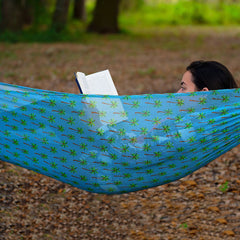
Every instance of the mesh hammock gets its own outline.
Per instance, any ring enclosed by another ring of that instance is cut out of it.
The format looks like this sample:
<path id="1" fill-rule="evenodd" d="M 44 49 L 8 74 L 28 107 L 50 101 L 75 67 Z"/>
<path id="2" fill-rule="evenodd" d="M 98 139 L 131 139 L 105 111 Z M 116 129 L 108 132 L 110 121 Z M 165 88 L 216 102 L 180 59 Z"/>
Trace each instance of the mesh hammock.
<path id="1" fill-rule="evenodd" d="M 239 144 L 240 138 L 240 101 L 240 89 L 233 89 L 204 92 L 186 93 L 119 96 L 84 95 L 55 92 L 0 83 L 0 159 L 51 177 L 87 191 L 97 193 L 113 194 L 131 192 L 156 186 L 171 182 L 190 174 Z"/>

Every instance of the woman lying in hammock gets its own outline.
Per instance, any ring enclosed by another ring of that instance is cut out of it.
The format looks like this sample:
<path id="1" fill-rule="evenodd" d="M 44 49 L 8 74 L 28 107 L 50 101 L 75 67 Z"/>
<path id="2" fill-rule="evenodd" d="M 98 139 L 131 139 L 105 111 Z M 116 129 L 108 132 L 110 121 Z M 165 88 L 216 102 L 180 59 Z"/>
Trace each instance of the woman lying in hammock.
<path id="1" fill-rule="evenodd" d="M 189 64 L 181 82 L 181 88 L 178 92 L 184 94 L 154 94 L 127 96 L 110 96 L 69 94 L 29 88 L 0 83 L 0 159 L 35 171 L 91 192 L 108 194 L 130 192 L 148 188 L 171 182 L 190 174 L 236 146 L 240 143 L 240 90 L 231 88 L 237 88 L 237 85 L 228 69 L 221 64 L 213 61 L 200 61 Z M 207 90 L 226 89 L 218 91 L 209 91 Z"/>
<path id="2" fill-rule="evenodd" d="M 181 83 L 181 87 L 178 91 L 178 93 L 182 93 L 200 91 L 205 91 L 221 89 L 225 89 L 238 88 L 238 87 L 230 71 L 222 64 L 218 62 L 214 61 L 194 61 L 185 69 L 187 70 L 183 75 Z"/>

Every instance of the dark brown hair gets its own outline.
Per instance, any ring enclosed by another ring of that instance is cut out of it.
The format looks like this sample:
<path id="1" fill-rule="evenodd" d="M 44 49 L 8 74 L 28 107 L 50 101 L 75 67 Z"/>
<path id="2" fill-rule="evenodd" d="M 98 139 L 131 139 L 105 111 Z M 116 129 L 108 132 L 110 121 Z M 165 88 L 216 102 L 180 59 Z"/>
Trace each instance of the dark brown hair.
<path id="1" fill-rule="evenodd" d="M 210 90 L 237 88 L 238 88 L 237 84 L 234 79 L 234 78 L 229 70 L 222 64 L 218 62 L 214 61 L 205 61 L 201 60 L 199 61 L 195 61 L 190 64 L 185 70 L 190 71 L 193 77 L 192 81 L 196 86 L 198 90 L 202 90 L 205 86 L 206 87 Z"/>

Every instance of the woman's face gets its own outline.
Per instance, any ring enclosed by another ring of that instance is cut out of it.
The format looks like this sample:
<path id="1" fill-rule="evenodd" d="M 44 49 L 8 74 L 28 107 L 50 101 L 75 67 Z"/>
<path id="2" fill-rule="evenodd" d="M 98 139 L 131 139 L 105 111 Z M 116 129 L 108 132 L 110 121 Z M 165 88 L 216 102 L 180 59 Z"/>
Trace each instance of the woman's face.
<path id="1" fill-rule="evenodd" d="M 186 71 L 183 76 L 180 84 L 181 86 L 179 90 L 176 92 L 180 93 L 193 92 L 198 91 L 196 86 L 193 82 L 192 79 L 192 75 L 190 71 Z"/>

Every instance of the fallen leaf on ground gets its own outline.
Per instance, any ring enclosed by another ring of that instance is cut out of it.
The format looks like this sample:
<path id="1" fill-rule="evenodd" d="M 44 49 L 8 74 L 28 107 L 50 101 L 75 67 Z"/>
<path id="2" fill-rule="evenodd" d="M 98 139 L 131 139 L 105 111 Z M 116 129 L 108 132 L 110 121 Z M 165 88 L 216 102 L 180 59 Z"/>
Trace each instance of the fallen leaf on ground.
<path id="1" fill-rule="evenodd" d="M 208 206 L 208 210 L 216 212 L 220 212 L 220 209 L 218 207 L 214 206 L 210 206 L 209 208 Z"/>
<path id="2" fill-rule="evenodd" d="M 223 224 L 227 224 L 227 221 L 223 218 L 219 218 L 215 220 L 217 221 L 216 222 Z"/>
<path id="3" fill-rule="evenodd" d="M 233 236 L 236 234 L 231 230 L 225 230 L 223 233 L 224 235 Z"/>

